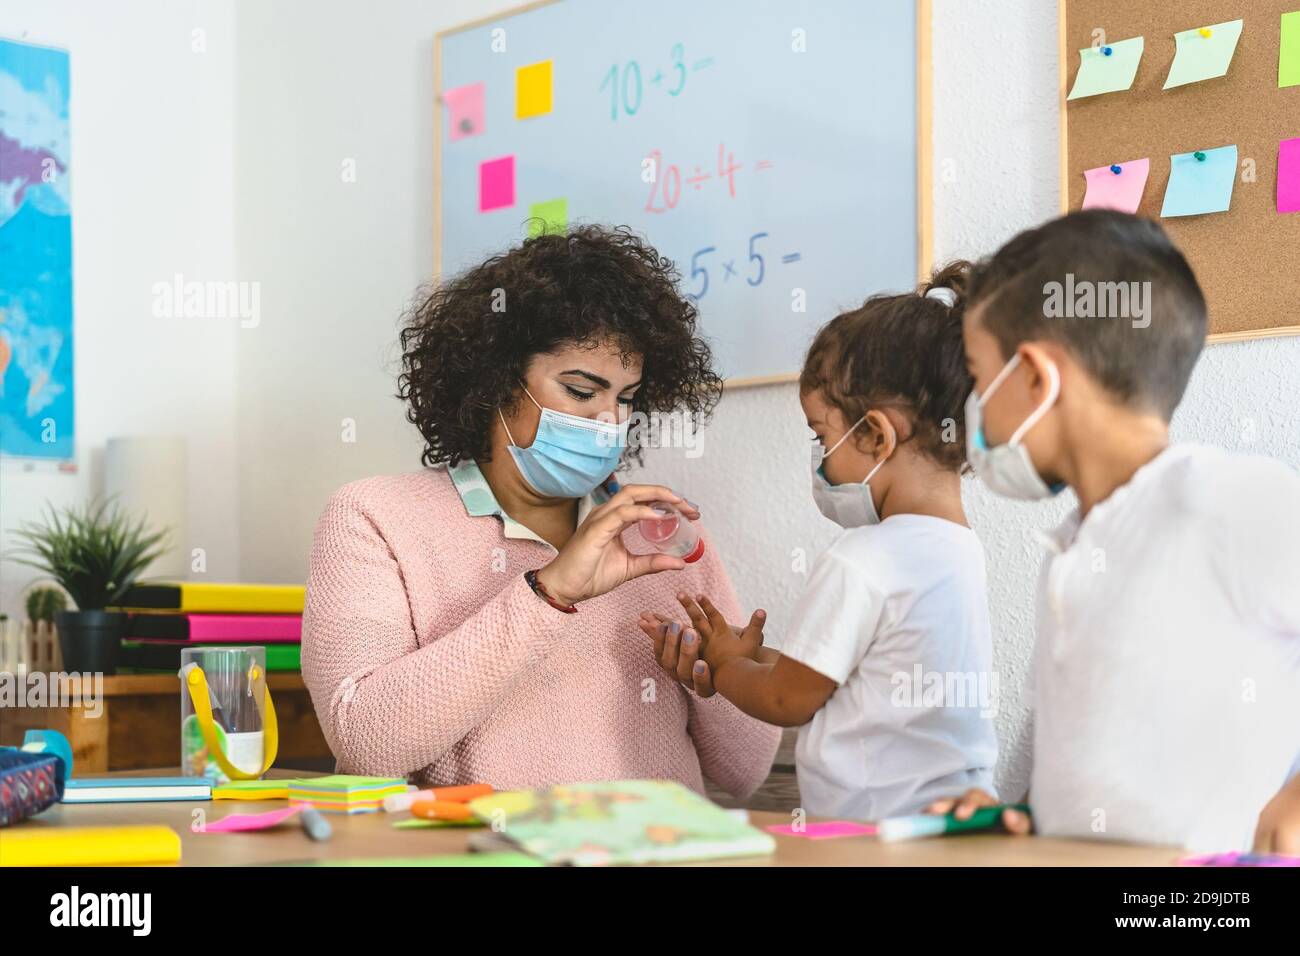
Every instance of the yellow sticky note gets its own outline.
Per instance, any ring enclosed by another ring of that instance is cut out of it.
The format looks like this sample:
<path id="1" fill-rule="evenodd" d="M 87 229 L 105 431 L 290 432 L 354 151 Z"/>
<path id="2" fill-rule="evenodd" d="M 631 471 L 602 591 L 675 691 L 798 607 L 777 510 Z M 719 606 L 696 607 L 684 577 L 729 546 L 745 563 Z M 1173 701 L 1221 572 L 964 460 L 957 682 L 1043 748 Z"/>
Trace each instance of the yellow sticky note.
<path id="1" fill-rule="evenodd" d="M 524 119 L 547 114 L 552 111 L 552 60 L 545 60 L 516 69 L 516 119 Z"/>

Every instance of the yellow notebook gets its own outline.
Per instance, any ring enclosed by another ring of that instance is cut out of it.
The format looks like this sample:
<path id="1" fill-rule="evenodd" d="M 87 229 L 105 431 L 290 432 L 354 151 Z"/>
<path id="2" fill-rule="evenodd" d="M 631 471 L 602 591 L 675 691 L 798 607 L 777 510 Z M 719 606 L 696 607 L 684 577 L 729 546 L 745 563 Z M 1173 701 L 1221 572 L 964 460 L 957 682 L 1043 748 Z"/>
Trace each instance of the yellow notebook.
<path id="1" fill-rule="evenodd" d="M 0 834 L 0 866 L 70 866 L 175 863 L 181 859 L 181 841 L 179 835 L 169 827 L 157 825 L 77 827 L 22 826 L 7 828 Z"/>
<path id="2" fill-rule="evenodd" d="M 130 610 L 213 613 L 301 614 L 305 601 L 305 587 L 301 585 L 177 582 L 138 584 L 128 589 L 121 601 L 121 607 Z"/>

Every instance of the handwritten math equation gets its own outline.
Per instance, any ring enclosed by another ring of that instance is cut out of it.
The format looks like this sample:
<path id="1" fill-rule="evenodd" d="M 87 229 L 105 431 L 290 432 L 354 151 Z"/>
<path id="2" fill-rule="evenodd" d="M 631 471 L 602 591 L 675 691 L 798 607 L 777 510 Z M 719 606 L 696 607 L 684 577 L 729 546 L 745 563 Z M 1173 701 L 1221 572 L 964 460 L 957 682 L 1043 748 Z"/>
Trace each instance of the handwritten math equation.
<path id="1" fill-rule="evenodd" d="M 754 232 L 749 238 L 746 257 L 742 260 L 740 256 L 733 254 L 730 259 L 721 258 L 731 251 L 721 252 L 717 246 L 710 245 L 699 249 L 692 254 L 687 281 L 695 287 L 686 293 L 687 297 L 697 303 L 707 295 L 711 287 L 711 274 L 722 285 L 743 283 L 751 288 L 761 286 L 769 271 L 768 260 L 772 253 L 763 254 L 770 238 L 769 232 Z M 802 260 L 802 254 L 796 251 L 781 254 L 778 261 L 783 265 L 792 265 Z"/>
<path id="2" fill-rule="evenodd" d="M 716 64 L 713 57 L 688 60 L 683 44 L 679 42 L 672 46 L 667 67 L 656 66 L 652 74 L 644 75 L 639 61 L 635 60 L 612 64 L 604 74 L 598 92 L 609 91 L 611 121 L 616 122 L 620 115 L 634 117 L 642 107 L 647 86 L 654 92 L 662 92 L 674 98 L 683 92 L 691 75 Z"/>
<path id="3" fill-rule="evenodd" d="M 729 198 L 736 198 L 736 175 L 745 168 L 744 164 L 736 161 L 735 155 L 726 149 L 725 143 L 719 143 L 716 164 L 710 173 L 703 164 L 693 164 L 690 173 L 684 177 L 680 166 L 676 164 L 664 164 L 662 151 L 655 149 L 649 152 L 642 164 L 643 178 L 651 188 L 643 211 L 654 214 L 662 214 L 676 208 L 682 197 L 684 185 L 694 192 L 700 192 L 714 179 L 725 185 Z M 773 168 L 773 162 L 761 159 L 752 166 L 752 171 L 758 173 Z"/>

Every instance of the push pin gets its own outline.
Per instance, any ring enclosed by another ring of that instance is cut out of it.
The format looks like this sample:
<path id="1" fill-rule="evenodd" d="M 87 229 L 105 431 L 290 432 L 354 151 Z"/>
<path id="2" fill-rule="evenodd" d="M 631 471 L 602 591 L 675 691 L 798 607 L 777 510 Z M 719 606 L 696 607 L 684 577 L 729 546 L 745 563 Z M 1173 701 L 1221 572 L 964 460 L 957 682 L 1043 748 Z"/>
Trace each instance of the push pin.
<path id="1" fill-rule="evenodd" d="M 1113 174 L 1118 175 L 1122 172 L 1122 168 L 1119 164 L 1114 164 L 1110 166 L 1110 170 Z"/>
<path id="2" fill-rule="evenodd" d="M 1212 35 L 1212 31 L 1209 27 L 1204 27 L 1199 29 L 1199 33 L 1202 37 L 1206 38 L 1210 38 Z"/>
<path id="3" fill-rule="evenodd" d="M 1206 158 L 1206 154 L 1201 151 L 1197 151 L 1193 153 L 1195 160 L 1203 162 Z"/>
<path id="4" fill-rule="evenodd" d="M 1114 53 L 1110 46 L 1106 46 L 1102 48 L 1102 52 L 1104 56 L 1110 56 Z"/>

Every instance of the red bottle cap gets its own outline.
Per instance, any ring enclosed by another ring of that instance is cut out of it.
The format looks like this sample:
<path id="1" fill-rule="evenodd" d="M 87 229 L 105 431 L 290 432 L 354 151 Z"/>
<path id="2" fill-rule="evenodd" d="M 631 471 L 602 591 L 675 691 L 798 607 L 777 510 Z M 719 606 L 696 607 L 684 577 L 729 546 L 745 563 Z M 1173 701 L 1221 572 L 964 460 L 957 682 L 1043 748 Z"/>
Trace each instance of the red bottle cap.
<path id="1" fill-rule="evenodd" d="M 688 563 L 693 563 L 699 560 L 703 555 L 705 551 L 705 543 L 703 537 L 699 538 L 695 547 L 692 552 L 683 558 L 684 562 Z"/>

